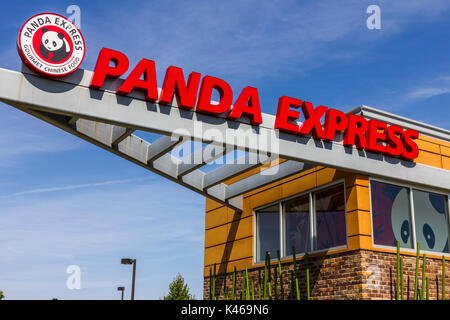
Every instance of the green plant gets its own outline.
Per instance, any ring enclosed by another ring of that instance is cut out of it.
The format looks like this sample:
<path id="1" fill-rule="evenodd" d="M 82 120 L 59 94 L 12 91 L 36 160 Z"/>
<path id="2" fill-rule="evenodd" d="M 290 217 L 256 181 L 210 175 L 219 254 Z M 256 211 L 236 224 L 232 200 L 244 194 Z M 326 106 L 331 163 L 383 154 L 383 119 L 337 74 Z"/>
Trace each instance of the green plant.
<path id="1" fill-rule="evenodd" d="M 245 280 L 246 284 L 246 299 L 249 300 L 250 298 L 249 282 L 248 273 L 248 269 L 246 264 L 245 266 L 245 276 L 246 282 Z"/>
<path id="2" fill-rule="evenodd" d="M 236 265 L 234 268 L 233 278 L 232 291 L 232 300 L 236 300 L 236 271 L 237 273 L 236 269 Z"/>
<path id="3" fill-rule="evenodd" d="M 297 300 L 300 300 L 300 294 L 298 282 L 298 273 L 296 261 L 295 246 L 292 246 L 293 265 L 294 271 L 294 278 L 295 284 L 296 296 Z"/>
<path id="4" fill-rule="evenodd" d="M 267 296 L 267 260 L 268 252 L 266 252 L 265 266 L 264 271 L 264 277 L 263 290 L 264 294 L 263 295 L 263 299 L 266 300 Z"/>
<path id="5" fill-rule="evenodd" d="M 400 294 L 400 257 L 400 243 L 401 242 L 397 241 L 397 269 L 396 276 L 397 274 L 396 283 L 396 300 L 399 300 Z"/>
<path id="6" fill-rule="evenodd" d="M 268 295 L 270 301 L 272 299 L 271 284 L 271 261 L 270 252 L 267 252 L 267 263 L 268 277 L 267 281 L 268 289 Z"/>
<path id="7" fill-rule="evenodd" d="M 214 269 L 213 278 L 212 293 L 212 299 L 215 300 L 216 300 L 215 292 L 216 290 L 215 291 L 215 286 L 216 270 L 216 263 L 214 263 Z"/>
<path id="8" fill-rule="evenodd" d="M 415 276 L 414 293 L 414 300 L 417 300 L 418 298 L 418 278 L 419 268 L 420 250 L 420 244 L 421 243 L 417 242 L 416 263 L 416 271 Z"/>
<path id="9" fill-rule="evenodd" d="M 401 277 L 400 281 L 401 297 L 400 295 L 402 301 L 403 299 L 404 301 L 404 290 L 403 277 L 404 279 L 403 272 L 403 259 L 401 256 L 400 261 L 400 273 Z"/>
<path id="10" fill-rule="evenodd" d="M 426 275 L 426 254 L 423 254 L 422 271 L 422 288 L 420 297 L 422 301 L 423 299 L 424 301 L 424 296 L 426 288 L 425 289 Z"/>
<path id="11" fill-rule="evenodd" d="M 163 297 L 164 300 L 193 300 L 195 299 L 193 295 L 189 293 L 189 289 L 188 285 L 184 283 L 184 279 L 179 272 L 177 275 L 169 285 L 169 291 L 168 295 Z"/>
<path id="12" fill-rule="evenodd" d="M 445 257 L 443 254 L 442 259 L 442 300 L 446 300 L 445 289 L 445 268 Z"/>
<path id="13" fill-rule="evenodd" d="M 284 292 L 283 279 L 282 275 L 281 262 L 280 252 L 279 250 L 277 251 L 278 265 L 279 281 L 280 283 L 281 299 L 284 300 Z"/>
<path id="14" fill-rule="evenodd" d="M 3 293 L 4 292 L 0 290 L 0 300 L 4 298 L 5 298 L 5 297 Z"/>
<path id="15" fill-rule="evenodd" d="M 306 276 L 307 294 L 307 300 L 310 300 L 310 283 L 309 266 L 309 256 L 307 252 L 305 255 L 306 272 Z"/>

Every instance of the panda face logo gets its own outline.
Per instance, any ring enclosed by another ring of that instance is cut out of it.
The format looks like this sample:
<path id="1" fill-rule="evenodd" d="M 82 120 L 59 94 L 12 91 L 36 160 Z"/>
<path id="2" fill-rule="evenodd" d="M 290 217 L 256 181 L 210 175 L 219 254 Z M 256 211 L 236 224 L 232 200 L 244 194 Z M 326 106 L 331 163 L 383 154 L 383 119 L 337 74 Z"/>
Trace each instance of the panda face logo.
<path id="1" fill-rule="evenodd" d="M 43 33 L 42 38 L 42 42 L 39 49 L 41 54 L 47 59 L 49 59 L 54 62 L 59 62 L 64 59 L 68 57 L 70 53 L 70 48 L 68 42 L 65 38 L 64 33 L 58 33 L 54 31 L 50 31 L 49 32 L 47 28 L 43 28 L 42 33 Z M 51 58 L 49 57 L 51 52 Z"/>
<path id="2" fill-rule="evenodd" d="M 434 194 L 416 190 L 413 191 L 414 204 L 414 213 L 416 233 L 416 241 L 420 243 L 421 250 L 444 252 L 448 252 L 448 226 L 446 210 L 446 200 L 444 196 Z M 411 238 L 412 229 L 411 224 L 409 206 L 409 198 L 404 188 L 396 197 L 393 203 L 391 214 L 392 229 L 397 240 L 399 240 L 402 247 L 412 247 Z"/>
<path id="3" fill-rule="evenodd" d="M 85 45 L 84 40 L 79 30 L 68 19 L 56 14 L 47 13 L 37 15 L 29 19 L 24 25 L 20 31 L 17 44 L 19 54 L 23 62 L 31 69 L 36 72 L 46 76 L 57 77 L 65 76 L 76 70 L 82 62 L 85 54 Z"/>

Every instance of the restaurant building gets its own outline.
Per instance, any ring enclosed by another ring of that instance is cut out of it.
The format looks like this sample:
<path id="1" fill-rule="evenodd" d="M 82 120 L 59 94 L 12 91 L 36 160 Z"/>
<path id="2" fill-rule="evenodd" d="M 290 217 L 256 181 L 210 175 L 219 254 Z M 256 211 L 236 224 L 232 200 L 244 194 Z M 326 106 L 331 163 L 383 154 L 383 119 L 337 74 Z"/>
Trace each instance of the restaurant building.
<path id="1" fill-rule="evenodd" d="M 397 266 L 396 245 L 399 240 L 404 263 L 403 270 L 405 299 L 413 299 L 417 243 L 420 243 L 420 254 L 426 253 L 426 275 L 429 279 L 429 289 L 430 299 L 442 299 L 442 255 L 448 271 L 450 266 L 449 243 L 449 189 L 424 187 L 417 183 L 400 182 L 395 179 L 382 179 L 353 171 L 345 171 L 322 166 L 316 166 L 254 190 L 243 195 L 243 212 L 237 212 L 210 199 L 206 199 L 204 278 L 204 298 L 210 298 L 210 265 L 216 264 L 217 275 L 215 280 L 216 296 L 222 298 L 224 290 L 223 275 L 227 275 L 227 286 L 230 292 L 232 284 L 232 274 L 236 266 L 238 292 L 242 285 L 242 272 L 248 266 L 249 276 L 256 283 L 264 270 L 265 252 L 270 252 L 273 268 L 278 266 L 277 251 L 280 253 L 285 292 L 289 294 L 291 287 L 290 273 L 293 269 L 292 246 L 295 246 L 301 299 L 306 299 L 306 275 L 304 253 L 309 252 L 310 291 L 311 299 L 395 299 Z M 367 113 L 382 119 L 388 123 L 401 123 L 404 128 L 413 128 L 423 133 L 415 141 L 419 148 L 419 155 L 414 162 L 450 171 L 450 144 L 448 131 L 363 106 L 352 111 L 363 116 Z M 259 167 L 225 182 L 231 184 L 260 172 Z M 447 298 L 449 294 L 450 281 L 448 275 L 446 279 Z M 421 288 L 422 274 L 419 278 L 419 289 Z M 422 257 L 419 265 L 422 272 Z M 275 283 L 272 277 L 272 289 Z"/>

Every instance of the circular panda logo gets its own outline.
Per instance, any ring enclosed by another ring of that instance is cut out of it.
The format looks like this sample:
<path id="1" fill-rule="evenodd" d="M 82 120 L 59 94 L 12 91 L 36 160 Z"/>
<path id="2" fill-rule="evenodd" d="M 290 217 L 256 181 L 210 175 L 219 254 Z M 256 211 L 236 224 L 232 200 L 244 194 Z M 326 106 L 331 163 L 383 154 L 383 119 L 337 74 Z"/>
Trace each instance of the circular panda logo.
<path id="1" fill-rule="evenodd" d="M 85 52 L 85 45 L 83 37 L 81 33 L 72 22 L 60 15 L 51 13 L 45 13 L 32 16 L 23 26 L 20 31 L 17 42 L 18 51 L 23 63 L 36 72 L 46 76 L 55 77 L 61 77 L 69 74 L 77 69 L 81 64 L 84 58 Z"/>

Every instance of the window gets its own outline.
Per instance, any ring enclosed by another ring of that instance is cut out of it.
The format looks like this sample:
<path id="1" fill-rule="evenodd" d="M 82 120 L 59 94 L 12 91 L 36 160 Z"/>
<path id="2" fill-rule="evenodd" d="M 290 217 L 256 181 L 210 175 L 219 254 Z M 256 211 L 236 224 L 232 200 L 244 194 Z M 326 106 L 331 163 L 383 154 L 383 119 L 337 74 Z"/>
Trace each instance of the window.
<path id="1" fill-rule="evenodd" d="M 296 253 L 302 253 L 310 251 L 310 204 L 309 195 L 306 195 L 299 198 L 288 201 L 285 205 L 285 247 L 287 252 L 291 253 L 294 245 Z"/>
<path id="2" fill-rule="evenodd" d="M 371 186 L 373 230 L 374 243 L 387 246 L 396 246 L 397 240 L 399 241 L 401 247 L 409 248 L 413 248 L 413 242 L 411 238 L 412 229 L 410 209 L 409 192 L 407 188 L 372 181 Z"/>
<path id="3" fill-rule="evenodd" d="M 264 261 L 266 251 L 270 252 L 272 258 L 275 258 L 278 249 L 283 257 L 292 255 L 292 248 L 295 248 L 296 253 L 303 253 L 346 245 L 347 241 L 346 233 L 345 194 L 344 183 L 314 191 L 268 206 L 256 211 L 256 261 Z"/>
<path id="4" fill-rule="evenodd" d="M 317 245 L 316 249 L 319 250 L 340 246 L 346 244 L 346 228 L 345 205 L 345 199 L 343 186 L 341 185 L 315 193 L 316 228 Z"/>
<path id="5" fill-rule="evenodd" d="M 414 213 L 417 239 L 420 244 L 421 250 L 435 251 L 449 253 L 448 236 L 448 219 L 446 201 L 446 196 L 435 194 L 417 190 L 413 190 Z"/>
<path id="6" fill-rule="evenodd" d="M 279 245 L 280 239 L 280 226 L 279 209 L 279 205 L 277 204 L 258 211 L 257 220 L 257 261 L 261 261 L 265 259 L 265 255 L 267 251 L 271 254 L 271 257 L 276 257 L 277 251 L 281 245 Z"/>
<path id="7" fill-rule="evenodd" d="M 449 253 L 449 230 L 447 200 L 447 196 L 414 189 L 407 187 L 393 185 L 375 181 L 371 181 L 371 198 L 373 229 L 374 245 L 395 246 L 398 240 L 402 248 L 415 248 L 418 241 L 422 250 Z"/>

